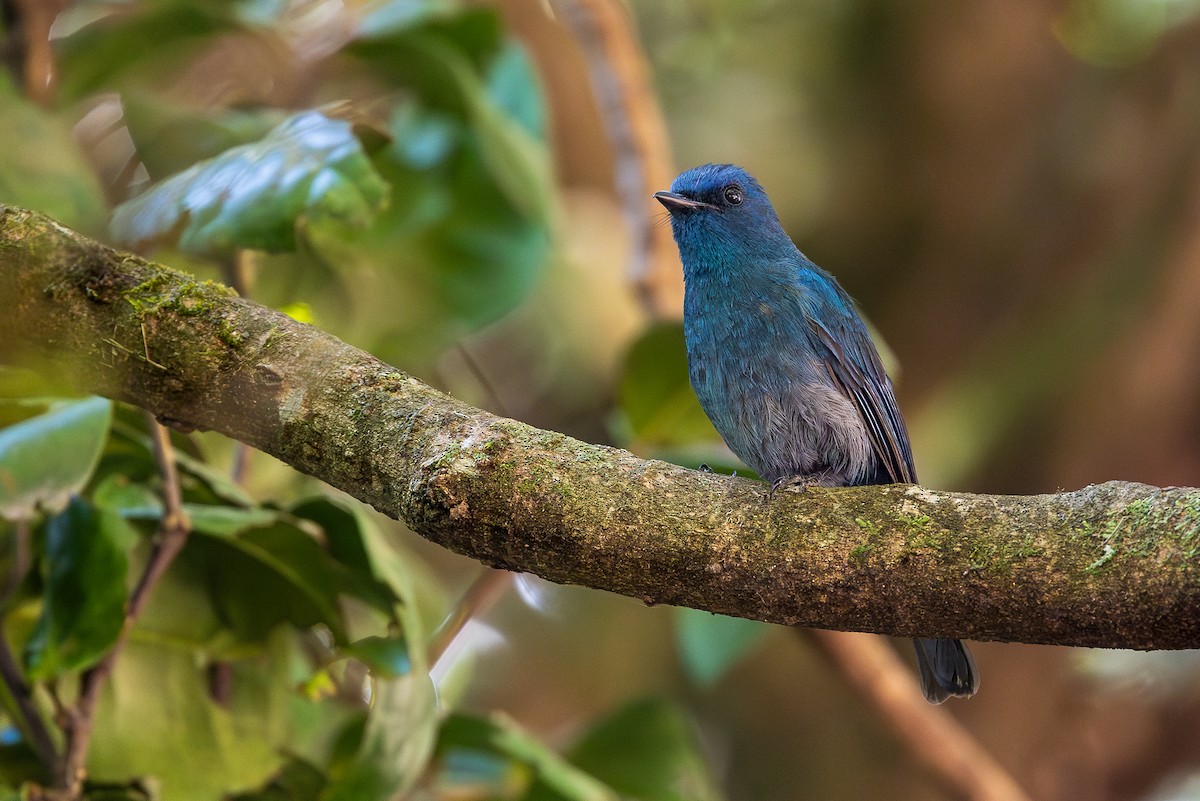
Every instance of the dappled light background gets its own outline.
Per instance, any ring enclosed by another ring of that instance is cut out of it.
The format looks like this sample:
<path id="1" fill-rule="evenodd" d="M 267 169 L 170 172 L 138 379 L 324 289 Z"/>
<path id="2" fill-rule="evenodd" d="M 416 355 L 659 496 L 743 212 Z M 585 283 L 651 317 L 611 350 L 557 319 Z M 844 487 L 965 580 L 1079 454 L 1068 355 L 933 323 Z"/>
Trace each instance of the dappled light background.
<path id="1" fill-rule="evenodd" d="M 834 273 L 857 299 L 892 353 L 901 404 L 912 431 L 919 475 L 932 486 L 982 492 L 1038 493 L 1117 478 L 1162 485 L 1200 484 L 1200 21 L 1195 3 L 1086 2 L 956 3 L 632 3 L 668 127 L 677 170 L 708 161 L 740 162 L 766 185 L 792 238 L 806 254 Z M 1169 794 L 1200 758 L 1195 729 L 1200 693 L 1195 656 L 1122 654 L 986 643 L 976 648 L 984 678 L 981 695 L 952 709 L 1037 798 L 1136 798 Z M 938 797 L 935 789 L 822 664 L 788 637 L 774 636 L 714 685 L 701 688 L 637 672 L 624 680 L 686 698 L 734 798 Z M 571 60 L 549 48 L 551 97 L 556 153 L 564 192 L 617 203 L 597 173 L 598 127 L 573 106 L 581 80 L 562 77 Z M 586 594 L 588 605 L 612 606 L 621 636 L 613 642 L 601 615 L 581 646 L 621 677 L 634 623 L 651 627 L 638 658 L 666 657 L 653 633 L 669 616 L 629 609 L 625 601 Z M 684 402 L 665 403 L 616 432 L 649 454 L 679 456 L 704 428 Z M 527 9 L 509 11 L 540 52 L 555 36 L 553 23 Z M 613 225 L 594 210 L 570 220 L 571 237 Z M 650 362 L 682 370 L 672 328 Z M 591 672 L 576 666 L 534 683 L 530 694 Z M 581 677 L 580 695 L 600 697 Z M 605 260 L 606 270 L 619 277 L 619 261 Z M 653 385 L 655 369 L 637 373 Z"/>
<path id="2" fill-rule="evenodd" d="M 642 152 L 666 176 L 702 162 L 738 162 L 762 181 L 799 248 L 838 277 L 869 317 L 896 381 L 923 483 L 940 488 L 991 493 L 1044 493 L 1110 479 L 1200 486 L 1200 3 L 1184 0 L 1016 0 L 1006 3 L 646 0 L 478 3 L 502 21 L 503 45 L 482 27 L 454 27 L 454 62 L 482 72 L 474 83 L 449 68 L 432 79 L 418 65 L 445 57 L 409 32 L 374 44 L 356 39 L 355 21 L 378 11 L 381 30 L 424 3 L 313 2 L 246 4 L 258 25 L 221 26 L 196 10 L 175 24 L 195 26 L 114 76 L 97 53 L 109 34 L 87 32 L 106 4 L 83 2 L 57 22 L 54 80 L 39 83 L 10 36 L 3 57 L 21 79 L 0 84 L 0 200 L 41 209 L 91 234 L 106 235 L 111 208 L 201 159 L 264 136 L 290 112 L 343 100 L 393 194 L 370 228 L 314 219 L 288 234 L 296 248 L 258 258 L 241 290 L 370 351 L 461 399 L 508 417 L 683 464 L 742 470 L 706 421 L 687 384 L 674 253 L 646 268 L 664 278 L 649 300 L 633 275 L 646 243 L 629 210 L 662 237 L 662 211 L 644 189 L 616 188 L 622 157 L 578 20 L 607 7 L 642 51 L 671 152 Z M 541 739 L 591 765 L 611 759 L 651 775 L 659 757 L 687 780 L 670 799 L 948 799 L 815 649 L 781 628 L 725 621 L 523 576 L 458 636 L 435 670 L 442 705 L 481 714 L 500 710 Z M 1138 654 L 986 643 L 973 646 L 983 679 L 979 696 L 947 707 L 1037 800 L 1200 798 L 1200 659 L 1194 654 Z M 397 529 L 431 620 L 449 610 L 483 568 Z M 228 282 L 231 260 L 181 252 L 171 225 L 137 243 L 160 261 Z M 258 499 L 288 497 L 312 483 L 260 454 L 252 454 L 246 483 Z M 194 446 L 223 467 L 235 458 L 230 442 L 198 434 Z"/>

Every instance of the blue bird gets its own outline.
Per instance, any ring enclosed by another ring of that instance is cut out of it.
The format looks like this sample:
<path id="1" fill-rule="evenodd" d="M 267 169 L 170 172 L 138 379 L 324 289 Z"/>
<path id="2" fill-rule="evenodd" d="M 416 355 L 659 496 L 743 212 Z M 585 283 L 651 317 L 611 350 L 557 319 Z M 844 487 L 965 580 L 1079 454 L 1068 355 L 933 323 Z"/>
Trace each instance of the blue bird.
<path id="1" fill-rule="evenodd" d="M 836 280 L 801 253 L 786 234 L 762 186 L 739 166 L 708 164 L 681 173 L 667 190 L 653 195 L 667 209 L 683 265 L 685 283 L 684 324 L 690 380 L 704 410 L 731 449 L 753 470 L 777 487 L 785 483 L 830 487 L 917 482 L 907 431 L 877 351 L 852 301 Z M 929 703 L 940 703 L 951 696 L 971 696 L 978 687 L 977 671 L 969 651 L 959 639 L 915 639 L 921 688 Z"/>

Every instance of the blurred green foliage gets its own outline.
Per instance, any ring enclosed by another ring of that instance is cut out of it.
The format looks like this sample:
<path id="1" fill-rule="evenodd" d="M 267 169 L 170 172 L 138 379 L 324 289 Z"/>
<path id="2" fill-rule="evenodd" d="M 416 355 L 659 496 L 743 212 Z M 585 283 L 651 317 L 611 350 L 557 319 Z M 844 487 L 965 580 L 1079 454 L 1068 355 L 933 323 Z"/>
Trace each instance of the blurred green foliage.
<path id="1" fill-rule="evenodd" d="M 46 110 L 20 96 L 15 81 L 0 73 L 0 137 L 11 150 L 0 169 L 0 201 L 33 207 L 90 232 L 108 229 L 113 240 L 206 275 L 252 283 L 255 296 L 338 331 L 407 366 L 429 369 L 449 346 L 529 300 L 553 251 L 562 213 L 549 162 L 547 114 L 537 71 L 494 10 L 436 1 L 371 3 L 354 10 L 312 5 L 339 16 L 336 37 L 294 3 L 158 1 L 122 6 L 77 2 L 58 21 L 56 106 Z M 634 705 L 594 725 L 565 756 L 506 718 L 445 709 L 432 681 L 426 643 L 447 610 L 447 590 L 380 517 L 292 475 L 266 496 L 230 477 L 226 443 L 174 433 L 172 445 L 190 538 L 132 629 L 97 706 L 85 788 L 88 799 L 380 801 L 419 791 L 441 798 L 616 799 L 720 798 L 685 713 L 660 701 Z M 127 600 L 151 556 L 164 512 L 164 480 L 145 416 L 98 398 L 68 399 L 44 377 L 0 366 L 0 534 L 4 633 L 44 722 L 52 721 L 50 694 L 70 706 L 72 685 L 110 651 L 124 627 Z M 623 392 L 627 435 L 646 448 L 683 447 L 713 434 L 678 372 L 656 369 L 666 353 L 681 368 L 677 328 L 654 331 L 630 356 L 631 382 Z M 15 793 L 45 782 L 49 768 L 32 759 L 27 708 L 8 690 L 0 694 L 6 746 L 0 748 L 0 786 Z M 750 642 L 705 653 L 726 631 L 692 625 L 683 657 L 710 683 Z M 304 92 L 272 90 L 271 82 L 302 70 Z M 258 254 L 249 276 L 230 271 L 249 250 Z M 272 486 L 272 466 L 260 467 L 249 486 Z"/>
<path id="2" fill-rule="evenodd" d="M 161 256 L 212 273 L 246 249 L 282 254 L 262 262 L 258 284 L 266 300 L 314 311 L 317 322 L 364 320 L 382 354 L 425 365 L 451 342 L 510 311 L 529 295 L 550 253 L 557 217 L 539 80 L 526 53 L 505 33 L 496 11 L 440 2 L 390 2 L 344 16 L 341 39 L 316 45 L 305 39 L 303 9 L 288 3 L 194 3 L 165 1 L 118 8 L 80 2 L 59 22 L 57 110 L 47 111 L 22 98 L 7 75 L 0 75 L 0 137 L 12 149 L 0 169 L 0 200 L 40 209 L 75 227 L 96 231 L 109 203 L 116 203 L 110 230 L 117 243 L 165 248 Z M 425 643 L 447 607 L 444 592 L 422 564 L 361 508 L 325 493 L 307 496 L 293 484 L 282 503 L 264 503 L 230 479 L 205 445 L 176 434 L 174 450 L 191 537 L 134 628 L 97 709 L 87 788 L 89 798 L 387 800 L 407 793 L 464 742 L 531 769 L 530 797 L 609 798 L 615 795 L 528 734 L 461 713 L 444 720 L 430 676 Z M 0 532 L 6 556 L 5 635 L 33 687 L 67 685 L 109 652 L 124 623 L 127 594 L 146 564 L 163 511 L 162 480 L 144 418 L 99 399 L 61 399 L 49 385 L 5 368 L 0 410 Z M 224 47 L 227 57 L 266 52 L 289 66 L 306 59 L 309 99 L 219 93 L 204 64 Z M 0 775 L 11 791 L 46 778 L 22 741 L 30 723 L 10 692 L 0 694 L 14 747 L 0 750 Z M 445 795 L 462 798 L 464 781 L 482 798 L 507 785 L 442 769 L 437 782 Z M 326 291 L 306 296 L 305 276 L 318 276 Z M 87 157 L 68 133 L 73 124 Z"/>
<path id="3" fill-rule="evenodd" d="M 774 627 L 758 621 L 713 614 L 704 611 L 680 607 L 676 609 L 676 630 L 681 658 L 686 672 L 700 686 L 711 687 L 735 664 L 753 650 Z"/>
<path id="4" fill-rule="evenodd" d="M 309 111 L 293 115 L 256 142 L 227 149 L 211 159 L 202 161 L 156 185 L 116 209 L 110 226 L 116 240 L 141 247 L 164 237 L 177 240 L 181 250 L 198 256 L 229 257 L 237 250 L 294 251 L 298 226 L 332 220 L 357 228 L 367 227 L 382 208 L 390 189 L 369 163 L 349 124 Z"/>
<path id="5" fill-rule="evenodd" d="M 0 162 L 0 196 L 5 202 L 40 210 L 77 229 L 94 234 L 102 230 L 106 214 L 105 201 L 100 184 L 80 151 L 71 138 L 69 122 L 64 115 L 45 113 L 19 95 L 10 75 L 0 70 L 0 140 L 6 144 L 5 156 Z"/>
<path id="6" fill-rule="evenodd" d="M 716 801 L 722 797 L 706 757 L 699 745 L 698 733 L 692 721 L 672 704 L 659 700 L 638 700 L 627 705 L 597 723 L 568 752 L 572 762 L 606 781 L 624 798 L 636 798 L 651 801 Z"/>
<path id="7" fill-rule="evenodd" d="M 1055 27 L 1055 32 L 1071 52 L 1083 60 L 1100 66 L 1117 67 L 1131 64 L 1147 57 L 1160 39 L 1174 27 L 1187 22 L 1200 10 L 1200 4 L 1193 0 L 1073 0 Z"/>
<path id="8" fill-rule="evenodd" d="M 71 496 L 83 488 L 100 457 L 110 423 L 112 403 L 100 397 L 74 402 L 65 402 L 52 407 L 45 412 L 11 424 L 0 432 L 0 515 L 10 520 L 27 520 L 36 516 L 39 511 L 57 511 L 64 507 Z M 39 402 L 34 398 L 12 409 L 18 416 L 38 408 Z"/>
<path id="9" fill-rule="evenodd" d="M 122 627 L 126 601 L 127 552 L 136 543 L 137 533 L 116 513 L 95 507 L 76 496 L 63 511 L 46 519 L 42 549 L 42 605 L 37 625 L 25 645 L 25 660 L 31 680 L 42 681 L 92 666 L 114 643 Z"/>

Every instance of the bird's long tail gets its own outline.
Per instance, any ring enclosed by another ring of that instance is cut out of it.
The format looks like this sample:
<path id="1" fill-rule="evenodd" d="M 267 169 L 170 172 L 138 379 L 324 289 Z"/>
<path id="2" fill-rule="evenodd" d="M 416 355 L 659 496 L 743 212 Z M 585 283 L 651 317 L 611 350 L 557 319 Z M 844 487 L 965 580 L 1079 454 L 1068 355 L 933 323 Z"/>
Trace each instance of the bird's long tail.
<path id="1" fill-rule="evenodd" d="M 962 640 L 947 638 L 930 639 L 914 639 L 921 688 L 927 700 L 933 704 L 940 704 L 951 696 L 969 697 L 977 691 L 979 684 L 978 674 L 972 656 Z"/>

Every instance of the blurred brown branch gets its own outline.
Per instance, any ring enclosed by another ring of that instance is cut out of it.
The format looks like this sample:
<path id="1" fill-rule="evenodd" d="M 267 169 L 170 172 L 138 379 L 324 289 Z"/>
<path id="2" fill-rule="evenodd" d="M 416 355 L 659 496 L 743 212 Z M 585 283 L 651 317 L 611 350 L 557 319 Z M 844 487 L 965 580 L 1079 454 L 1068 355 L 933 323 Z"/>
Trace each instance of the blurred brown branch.
<path id="1" fill-rule="evenodd" d="M 175 426 L 213 429 L 266 451 L 399 519 L 430 540 L 491 565 L 641 598 L 778 623 L 883 633 L 1132 648 L 1190 648 L 1200 642 L 1200 491 L 1115 482 L 1050 496 L 985 496 L 894 486 L 764 494 L 762 483 L 688 470 L 503 419 L 463 404 L 321 331 L 239 297 L 225 288 L 101 246 L 35 213 L 0 205 L 0 296 L 10 299 L 8 313 L 0 317 L 0 353 L 71 370 L 81 386 L 143 407 Z"/>
<path id="2" fill-rule="evenodd" d="M 1010 776 L 975 739 L 945 708 L 927 704 L 913 691 L 911 676 L 894 651 L 878 638 L 843 632 L 816 630 L 811 632 L 811 638 L 915 757 L 961 797 L 973 801 L 1028 801 L 1029 797 Z"/>
<path id="3" fill-rule="evenodd" d="M 634 240 L 631 274 L 644 305 L 658 316 L 679 316 L 682 311 L 683 285 L 676 252 L 668 226 L 655 226 L 647 204 L 652 193 L 668 187 L 672 179 L 670 149 L 666 125 L 656 100 L 650 72 L 635 32 L 629 10 L 618 0 L 559 0 L 554 5 L 561 10 L 579 42 L 586 59 L 594 92 L 614 149 L 616 189 Z"/>
<path id="4" fill-rule="evenodd" d="M 42 106 L 49 106 L 54 96 L 56 77 L 56 67 L 51 45 L 50 29 L 58 14 L 69 5 L 69 0 L 12 0 L 11 11 L 13 15 L 11 37 L 7 47 L 0 50 L 10 50 L 16 71 L 21 77 L 27 97 Z"/>

